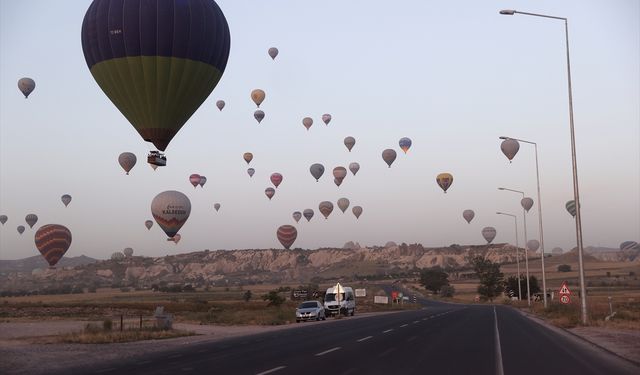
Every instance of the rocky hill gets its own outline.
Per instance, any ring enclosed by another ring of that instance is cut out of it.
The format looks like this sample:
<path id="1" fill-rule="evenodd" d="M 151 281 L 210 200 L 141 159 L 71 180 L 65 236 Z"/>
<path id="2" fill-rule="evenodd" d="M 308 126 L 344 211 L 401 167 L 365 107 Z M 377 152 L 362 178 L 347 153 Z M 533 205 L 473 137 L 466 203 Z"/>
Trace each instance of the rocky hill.
<path id="1" fill-rule="evenodd" d="M 36 270 L 42 270 L 48 268 L 48 264 L 41 255 L 15 260 L 0 260 L 0 275 L 12 273 L 30 273 Z M 99 260 L 82 255 L 75 257 L 63 257 L 59 262 L 57 266 L 60 267 L 75 267 L 97 262 Z"/>

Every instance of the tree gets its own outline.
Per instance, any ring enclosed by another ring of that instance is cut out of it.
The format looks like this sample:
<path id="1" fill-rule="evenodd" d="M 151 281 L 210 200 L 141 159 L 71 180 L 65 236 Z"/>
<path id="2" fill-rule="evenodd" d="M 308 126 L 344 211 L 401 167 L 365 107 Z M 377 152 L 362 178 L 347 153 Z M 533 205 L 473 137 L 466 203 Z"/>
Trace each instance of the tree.
<path id="1" fill-rule="evenodd" d="M 247 302 L 252 298 L 252 294 L 251 290 L 247 290 L 243 295 L 243 297 L 242 297 L 245 302 Z"/>
<path id="2" fill-rule="evenodd" d="M 500 265 L 482 257 L 476 257 L 471 259 L 471 263 L 480 280 L 480 284 L 477 290 L 481 297 L 488 299 L 491 301 L 502 293 L 504 289 L 504 285 L 503 274 L 500 270 Z"/>
<path id="3" fill-rule="evenodd" d="M 448 274 L 438 267 L 434 268 L 428 269 L 422 269 L 420 277 L 420 284 L 430 291 L 436 294 L 445 286 L 449 286 Z"/>
<path id="4" fill-rule="evenodd" d="M 518 280 L 517 276 L 511 276 L 506 279 L 505 284 L 505 293 L 510 296 L 517 297 L 518 295 Z M 532 295 L 540 292 L 541 290 L 538 284 L 538 279 L 534 276 L 530 276 L 529 281 L 530 290 Z M 526 276 L 522 274 L 520 278 L 521 288 L 521 293 L 522 299 L 527 300 L 527 291 Z"/>
<path id="5" fill-rule="evenodd" d="M 570 272 L 571 270 L 571 266 L 567 264 L 560 264 L 562 265 L 558 265 L 557 268 L 558 272 Z"/>
<path id="6" fill-rule="evenodd" d="M 273 290 L 269 292 L 269 293 L 262 296 L 262 299 L 269 302 L 268 306 L 274 306 L 279 307 L 285 302 L 285 298 L 279 295 L 277 290 Z"/>
<path id="7" fill-rule="evenodd" d="M 454 286 L 448 285 L 441 287 L 440 293 L 441 297 L 453 297 L 455 293 L 455 289 Z"/>

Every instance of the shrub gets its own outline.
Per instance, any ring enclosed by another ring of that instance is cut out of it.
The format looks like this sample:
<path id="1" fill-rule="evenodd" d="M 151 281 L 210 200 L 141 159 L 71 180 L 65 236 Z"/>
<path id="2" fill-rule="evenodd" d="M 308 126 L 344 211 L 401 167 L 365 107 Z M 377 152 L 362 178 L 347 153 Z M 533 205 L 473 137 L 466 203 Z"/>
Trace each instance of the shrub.
<path id="1" fill-rule="evenodd" d="M 570 272 L 571 270 L 571 266 L 566 264 L 562 264 L 557 266 L 557 271 L 560 272 Z"/>
<path id="2" fill-rule="evenodd" d="M 113 324 L 111 319 L 105 319 L 103 322 L 103 330 L 106 331 L 110 331 L 112 330 L 112 326 Z"/>
<path id="3" fill-rule="evenodd" d="M 440 290 L 440 295 L 443 297 L 453 297 L 455 293 L 455 289 L 454 286 L 448 285 L 447 286 L 443 286 Z"/>

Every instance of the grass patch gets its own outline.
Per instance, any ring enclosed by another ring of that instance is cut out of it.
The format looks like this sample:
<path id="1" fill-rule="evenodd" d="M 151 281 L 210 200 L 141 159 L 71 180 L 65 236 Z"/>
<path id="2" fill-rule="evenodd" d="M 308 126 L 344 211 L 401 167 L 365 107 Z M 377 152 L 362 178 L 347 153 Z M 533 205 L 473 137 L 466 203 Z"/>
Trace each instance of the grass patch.
<path id="1" fill-rule="evenodd" d="M 196 335 L 193 332 L 180 330 L 163 330 L 152 328 L 144 328 L 140 330 L 111 331 L 100 329 L 99 327 L 88 324 L 86 328 L 81 332 L 71 333 L 53 337 L 53 342 L 64 343 L 91 344 L 98 344 L 119 343 L 148 340 L 157 339 L 165 339 Z"/>

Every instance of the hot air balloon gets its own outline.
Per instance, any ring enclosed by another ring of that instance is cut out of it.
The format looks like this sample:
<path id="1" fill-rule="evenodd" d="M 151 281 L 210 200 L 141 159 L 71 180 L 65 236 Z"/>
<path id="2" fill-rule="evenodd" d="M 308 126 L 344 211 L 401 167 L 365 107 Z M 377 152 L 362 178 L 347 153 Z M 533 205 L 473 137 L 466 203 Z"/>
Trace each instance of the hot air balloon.
<path id="1" fill-rule="evenodd" d="M 33 79 L 25 77 L 18 80 L 18 87 L 25 97 L 26 100 L 30 94 L 34 91 L 35 87 L 35 82 Z"/>
<path id="2" fill-rule="evenodd" d="M 297 222 L 299 222 L 302 217 L 302 213 L 298 211 L 294 211 L 292 215 L 293 219 Z"/>
<path id="3" fill-rule="evenodd" d="M 175 243 L 176 245 L 179 243 L 181 239 L 181 235 L 180 234 L 176 234 L 176 235 L 172 237 L 167 239 L 167 241 L 171 241 Z"/>
<path id="4" fill-rule="evenodd" d="M 207 181 L 207 178 L 206 177 L 201 175 L 199 181 L 198 185 L 199 184 L 202 188 Z"/>
<path id="5" fill-rule="evenodd" d="M 68 228 L 57 224 L 47 224 L 38 229 L 35 234 L 35 244 L 36 246 L 51 268 L 53 268 L 63 256 L 70 247 L 72 240 L 72 235 Z"/>
<path id="6" fill-rule="evenodd" d="M 259 124 L 264 119 L 265 115 L 264 111 L 257 109 L 254 113 L 254 117 L 257 121 Z"/>
<path id="7" fill-rule="evenodd" d="M 349 206 L 350 202 L 347 198 L 340 198 L 339 200 L 338 198 L 337 204 L 340 210 L 344 213 Z"/>
<path id="8" fill-rule="evenodd" d="M 482 229 L 482 235 L 487 242 L 488 243 L 490 244 L 492 242 L 496 235 L 496 231 L 495 228 L 491 227 L 486 227 Z"/>
<path id="9" fill-rule="evenodd" d="M 355 138 L 350 136 L 349 136 L 344 139 L 344 143 L 347 148 L 349 151 L 350 152 L 354 146 L 356 142 Z"/>
<path id="10" fill-rule="evenodd" d="M 529 251 L 533 251 L 533 252 L 537 251 L 540 245 L 540 242 L 537 240 L 534 239 L 527 241 L 526 246 Z"/>
<path id="11" fill-rule="evenodd" d="M 363 211 L 363 208 L 360 206 L 355 206 L 352 208 L 352 212 L 358 220 Z"/>
<path id="12" fill-rule="evenodd" d="M 571 200 L 567 202 L 565 206 L 566 210 L 574 217 L 576 216 L 576 205 L 574 200 Z"/>
<path id="13" fill-rule="evenodd" d="M 221 204 L 219 203 L 215 203 L 214 205 L 214 209 L 218 212 L 221 206 Z"/>
<path id="14" fill-rule="evenodd" d="M 120 165 L 125 171 L 127 175 L 128 175 L 130 171 L 135 165 L 137 161 L 136 155 L 130 152 L 124 152 L 119 155 L 118 160 L 118 161 Z"/>
<path id="15" fill-rule="evenodd" d="M 412 143 L 411 139 L 406 137 L 404 137 L 399 140 L 399 144 L 400 148 L 404 151 L 405 155 L 411 146 L 412 144 Z"/>
<path id="16" fill-rule="evenodd" d="M 248 174 L 251 178 L 254 175 L 255 171 L 255 169 L 253 168 L 248 168 L 247 171 Z"/>
<path id="17" fill-rule="evenodd" d="M 453 180 L 453 176 L 449 173 L 441 173 L 436 177 L 436 181 L 437 183 L 443 190 L 446 194 L 447 189 L 452 185 Z"/>
<path id="18" fill-rule="evenodd" d="M 266 96 L 265 92 L 263 90 L 259 89 L 254 89 L 251 93 L 251 98 L 258 108 L 260 105 L 264 100 Z"/>
<path id="19" fill-rule="evenodd" d="M 295 241 L 297 237 L 297 231 L 295 227 L 291 225 L 281 225 L 277 230 L 277 238 L 280 242 L 286 249 L 290 249 L 291 246 Z"/>
<path id="20" fill-rule="evenodd" d="M 353 162 L 349 164 L 349 168 L 351 172 L 352 172 L 354 176 L 356 175 L 360 168 L 360 167 L 359 163 L 355 162 Z"/>
<path id="21" fill-rule="evenodd" d="M 319 210 L 326 220 L 333 210 L 333 204 L 329 201 L 322 201 L 319 205 Z"/>
<path id="22" fill-rule="evenodd" d="M 111 255 L 110 259 L 115 261 L 119 261 L 125 258 L 125 255 L 121 252 L 115 252 Z"/>
<path id="23" fill-rule="evenodd" d="M 195 189 L 198 185 L 199 185 L 201 176 L 198 174 L 191 174 L 189 178 L 190 183 L 192 184 Z"/>
<path id="24" fill-rule="evenodd" d="M 71 202 L 72 198 L 70 195 L 66 194 L 61 196 L 61 200 L 65 206 L 66 207 Z"/>
<path id="25" fill-rule="evenodd" d="M 340 166 L 333 168 L 333 175 L 335 179 L 339 179 L 340 180 L 344 179 L 347 175 L 347 171 L 344 167 Z"/>
<path id="26" fill-rule="evenodd" d="M 226 104 L 224 100 L 218 100 L 216 103 L 217 108 L 221 111 L 222 111 Z"/>
<path id="27" fill-rule="evenodd" d="M 253 154 L 249 152 L 247 152 L 243 154 L 243 158 L 248 165 L 252 160 L 253 158 Z"/>
<path id="28" fill-rule="evenodd" d="M 189 198 L 184 194 L 178 191 L 164 191 L 156 196 L 151 203 L 151 211 L 155 220 L 160 227 L 166 234 L 169 238 L 173 238 L 180 229 L 186 222 L 189 217 L 191 209 L 191 204 Z"/>
<path id="29" fill-rule="evenodd" d="M 281 183 L 283 179 L 283 176 L 279 173 L 274 173 L 270 175 L 270 180 L 275 187 L 278 188 L 278 187 Z"/>
<path id="30" fill-rule="evenodd" d="M 268 198 L 270 201 L 272 198 L 275 194 L 275 189 L 270 187 L 269 187 L 265 189 L 265 194 Z"/>
<path id="31" fill-rule="evenodd" d="M 321 164 L 317 163 L 310 165 L 310 172 L 312 176 L 317 180 L 315 181 L 319 181 L 325 170 L 324 166 Z"/>
<path id="32" fill-rule="evenodd" d="M 38 216 L 34 214 L 28 214 L 27 216 L 26 214 L 25 220 L 26 222 L 29 226 L 31 229 L 35 225 L 38 220 Z"/>
<path id="33" fill-rule="evenodd" d="M 314 215 L 314 211 L 311 209 L 306 209 L 304 210 L 303 211 L 303 216 L 307 219 L 308 223 L 312 218 Z"/>
<path id="34" fill-rule="evenodd" d="M 303 126 L 308 130 L 312 126 L 313 122 L 313 119 L 309 117 L 304 117 L 302 121 Z"/>
<path id="35" fill-rule="evenodd" d="M 463 218 L 469 223 L 471 222 L 475 215 L 474 211 L 469 209 L 463 211 Z"/>
<path id="36" fill-rule="evenodd" d="M 153 221 L 149 220 L 146 220 L 145 222 L 145 226 L 149 231 L 153 225 Z"/>
<path id="37" fill-rule="evenodd" d="M 343 180 L 344 179 L 340 179 L 334 178 L 334 182 L 338 187 L 342 184 Z"/>
<path id="38" fill-rule="evenodd" d="M 230 33 L 225 17 L 216 2 L 208 0 L 191 0 L 187 2 L 159 1 L 152 2 L 107 0 L 94 0 L 88 9 L 82 24 L 82 47 L 87 64 L 95 80 L 109 98 L 137 130 L 144 140 L 151 142 L 160 150 L 164 151 L 172 139 L 213 90 L 219 81 L 226 67 L 230 48 Z"/>
<path id="39" fill-rule="evenodd" d="M 526 197 L 521 200 L 521 206 L 528 212 L 532 207 L 534 203 L 533 199 L 528 197 Z"/>
<path id="40" fill-rule="evenodd" d="M 518 141 L 514 139 L 508 138 L 501 143 L 501 149 L 503 153 L 509 160 L 511 162 L 519 150 L 520 146 Z"/>
<path id="41" fill-rule="evenodd" d="M 0 215 L 0 222 L 3 226 L 8 220 L 8 217 L 5 215 Z"/>
<path id="42" fill-rule="evenodd" d="M 128 258 L 132 256 L 134 251 L 133 250 L 132 248 L 128 247 L 123 250 L 123 254 Z"/>
<path id="43" fill-rule="evenodd" d="M 25 231 L 25 227 L 21 225 L 20 224 L 17 228 L 18 233 L 21 234 Z"/>
<path id="44" fill-rule="evenodd" d="M 332 118 L 331 114 L 323 114 L 322 117 L 322 121 L 326 124 L 324 125 L 328 125 Z"/>
<path id="45" fill-rule="evenodd" d="M 385 149 L 382 153 L 382 158 L 387 164 L 390 169 L 391 165 L 395 160 L 397 156 L 396 151 L 392 149 Z"/>
<path id="46" fill-rule="evenodd" d="M 272 47 L 268 49 L 268 53 L 272 60 L 275 60 L 279 52 L 277 48 L 276 47 Z"/>
<path id="47" fill-rule="evenodd" d="M 636 249 L 640 250 L 640 245 L 635 241 L 625 241 L 620 244 L 620 250 L 625 251 L 632 250 L 636 250 Z"/>

